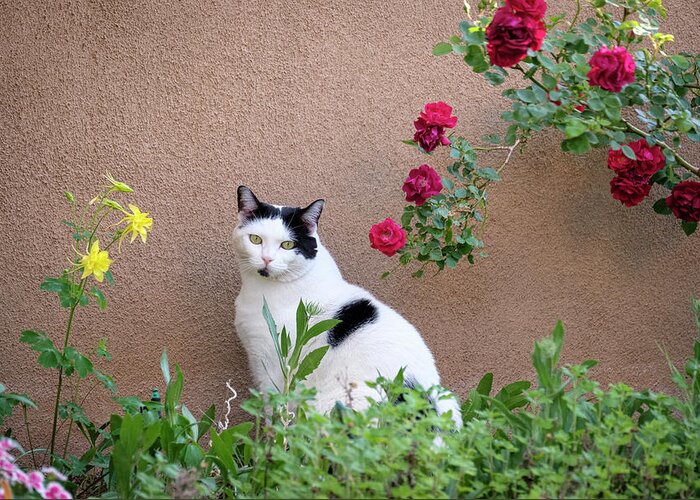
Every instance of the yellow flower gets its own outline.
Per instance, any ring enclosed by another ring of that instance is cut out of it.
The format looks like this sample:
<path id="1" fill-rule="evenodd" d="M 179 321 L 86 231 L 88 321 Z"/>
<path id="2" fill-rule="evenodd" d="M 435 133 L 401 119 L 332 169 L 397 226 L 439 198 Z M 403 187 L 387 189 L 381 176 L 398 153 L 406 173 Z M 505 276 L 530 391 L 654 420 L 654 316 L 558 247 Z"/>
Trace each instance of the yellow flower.
<path id="1" fill-rule="evenodd" d="M 78 269 L 83 268 L 83 273 L 80 279 L 84 279 L 92 274 L 98 282 L 102 282 L 104 277 L 104 273 L 108 271 L 110 264 L 114 261 L 108 257 L 108 250 L 100 251 L 98 239 L 92 245 L 87 255 L 83 255 L 78 265 Z"/>
<path id="2" fill-rule="evenodd" d="M 126 216 L 118 223 L 120 224 L 125 221 L 129 223 L 124 229 L 120 238 L 120 245 L 123 238 L 125 238 L 128 233 L 132 234 L 130 242 L 133 242 L 138 235 L 140 235 L 142 242 L 146 243 L 147 236 L 147 232 L 151 230 L 153 222 L 152 218 L 148 217 L 149 213 L 142 213 L 135 205 L 129 204 L 128 206 L 132 213 L 124 212 Z"/>

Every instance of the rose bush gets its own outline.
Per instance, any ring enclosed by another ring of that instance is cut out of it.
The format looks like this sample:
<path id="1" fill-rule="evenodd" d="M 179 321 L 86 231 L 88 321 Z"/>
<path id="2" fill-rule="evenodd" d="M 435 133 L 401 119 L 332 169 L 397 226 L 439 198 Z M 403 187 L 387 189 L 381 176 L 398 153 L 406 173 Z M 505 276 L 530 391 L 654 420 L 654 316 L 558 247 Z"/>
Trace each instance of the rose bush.
<path id="1" fill-rule="evenodd" d="M 561 134 L 561 150 L 582 155 L 597 147 L 608 150 L 608 166 L 616 174 L 610 184 L 611 196 L 627 207 L 639 205 L 650 195 L 657 197 L 652 209 L 660 215 L 675 215 L 687 236 L 696 230 L 700 217 L 698 192 L 700 169 L 680 153 L 685 142 L 700 142 L 700 57 L 696 54 L 673 54 L 666 49 L 674 37 L 659 31 L 659 21 L 667 15 L 661 0 L 572 0 L 568 12 L 545 19 L 548 4 L 543 0 L 466 0 L 464 8 L 467 18 L 458 24 L 460 33 L 434 46 L 433 55 L 455 54 L 495 87 L 504 84 L 513 71 L 524 77 L 502 93 L 512 101 L 511 109 L 500 115 L 509 124 L 504 136 L 488 135 L 482 139 L 489 144 L 475 146 L 464 138 L 445 132 L 457 123 L 436 119 L 428 109 L 447 109 L 443 103 L 428 104 L 414 124 L 416 131 L 412 140 L 403 141 L 426 153 L 433 153 L 441 146 L 449 147 L 450 162 L 441 167 L 431 162 L 441 177 L 442 190 L 436 194 L 418 187 L 427 185 L 426 177 L 412 172 L 403 187 L 408 202 L 400 222 L 406 233 L 406 245 L 397 250 L 400 266 L 416 261 L 420 267 L 412 274 L 421 277 L 427 264 L 434 264 L 438 270 L 454 266 L 465 257 L 472 264 L 477 256 L 485 256 L 483 236 L 488 213 L 488 193 L 491 183 L 498 181 L 512 154 L 535 133 L 550 127 Z M 478 162 L 481 152 L 502 152 L 505 157 L 499 165 L 481 167 Z M 586 3 L 591 16 L 583 19 Z"/>

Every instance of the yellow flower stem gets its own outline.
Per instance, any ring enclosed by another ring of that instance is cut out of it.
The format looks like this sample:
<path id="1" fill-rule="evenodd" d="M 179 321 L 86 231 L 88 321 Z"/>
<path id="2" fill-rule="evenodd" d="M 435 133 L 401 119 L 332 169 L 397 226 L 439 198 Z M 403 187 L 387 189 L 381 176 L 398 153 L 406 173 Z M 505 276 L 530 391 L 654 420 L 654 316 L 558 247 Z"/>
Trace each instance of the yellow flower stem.
<path id="1" fill-rule="evenodd" d="M 63 452 L 63 453 L 64 458 L 67 454 L 72 429 L 72 425 L 73 421 L 71 417 L 68 420 L 68 429 Z M 75 404 L 75 394 L 79 390 L 80 382 L 80 378 L 78 378 L 74 392 L 73 401 Z"/>
<path id="2" fill-rule="evenodd" d="M 54 414 L 53 418 L 51 442 L 49 450 L 49 454 L 52 458 L 54 454 L 58 415 L 58 411 L 63 382 L 63 364 L 59 368 L 59 377 L 55 402 L 54 409 Z M 72 304 L 70 309 L 62 353 L 63 356 L 67 347 L 71 331 L 75 310 L 81 298 L 88 278 L 87 277 L 81 280 L 78 296 L 74 303 Z"/>

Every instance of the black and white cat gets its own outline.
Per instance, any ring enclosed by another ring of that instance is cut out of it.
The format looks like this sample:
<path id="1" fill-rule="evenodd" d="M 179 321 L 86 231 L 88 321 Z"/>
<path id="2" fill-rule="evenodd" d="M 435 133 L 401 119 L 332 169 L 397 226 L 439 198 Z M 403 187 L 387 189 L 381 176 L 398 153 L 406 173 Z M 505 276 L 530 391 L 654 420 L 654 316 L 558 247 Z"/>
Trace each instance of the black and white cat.
<path id="1" fill-rule="evenodd" d="M 317 370 L 309 376 L 306 385 L 316 387 L 315 407 L 321 412 L 329 411 L 337 401 L 347 403 L 348 386 L 352 387 L 353 408 L 361 410 L 367 406 L 367 396 L 379 401 L 382 395 L 364 383 L 381 375 L 391 379 L 405 366 L 404 379 L 407 385 L 417 385 L 427 388 L 440 384 L 440 379 L 432 354 L 419 333 L 406 319 L 363 289 L 345 281 L 332 257 L 319 240 L 316 227 L 324 205 L 323 199 L 315 201 L 305 208 L 284 207 L 260 202 L 249 188 L 241 185 L 238 189 L 238 225 L 234 232 L 234 244 L 239 260 L 242 285 L 236 301 L 236 330 L 246 349 L 251 369 L 259 390 L 282 386 L 282 377 L 272 340 L 261 312 L 264 297 L 277 324 L 293 328 L 295 324 L 295 312 L 300 299 L 318 304 L 324 313 L 315 320 L 334 318 L 343 321 L 338 326 L 314 339 L 306 349 L 310 351 L 326 344 L 331 345 Z M 462 426 L 458 400 L 451 395 L 438 398 L 433 393 L 432 401 L 440 415 L 449 411 L 458 428 Z"/>

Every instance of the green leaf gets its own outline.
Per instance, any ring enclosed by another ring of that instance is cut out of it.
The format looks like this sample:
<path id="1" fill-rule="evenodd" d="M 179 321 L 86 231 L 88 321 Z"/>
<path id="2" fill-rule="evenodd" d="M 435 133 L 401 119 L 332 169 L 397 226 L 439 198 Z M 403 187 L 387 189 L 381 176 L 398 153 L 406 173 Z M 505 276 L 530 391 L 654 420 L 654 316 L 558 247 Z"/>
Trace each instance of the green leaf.
<path id="1" fill-rule="evenodd" d="M 665 198 L 661 198 L 655 202 L 653 206 L 653 210 L 657 213 L 663 215 L 668 215 L 672 213 L 671 209 L 670 209 L 666 203 L 666 199 Z"/>
<path id="2" fill-rule="evenodd" d="M 171 377 L 169 369 L 169 364 L 167 354 L 167 349 L 164 348 L 161 358 L 160 365 L 163 376 L 166 384 L 170 384 Z"/>
<path id="3" fill-rule="evenodd" d="M 88 358 L 83 355 L 79 355 L 75 361 L 75 369 L 78 374 L 79 378 L 84 378 L 93 371 L 93 365 L 89 358 Z"/>
<path id="4" fill-rule="evenodd" d="M 476 392 L 481 395 L 489 396 L 492 388 L 493 380 L 493 373 L 489 372 L 484 375 L 479 382 L 476 388 Z"/>
<path id="5" fill-rule="evenodd" d="M 696 231 L 698 224 L 697 222 L 682 221 L 681 224 L 683 230 L 687 236 L 691 235 Z"/>
<path id="6" fill-rule="evenodd" d="M 286 332 L 286 327 L 283 326 L 280 336 L 281 343 L 280 347 L 281 347 L 282 356 L 286 359 L 289 351 L 290 343 L 290 337 L 287 331 Z"/>
<path id="7" fill-rule="evenodd" d="M 522 101 L 526 103 L 534 103 L 539 102 L 533 90 L 529 89 L 521 89 L 515 91 L 516 96 Z"/>
<path id="8" fill-rule="evenodd" d="M 308 341 L 324 332 L 330 330 L 342 322 L 334 319 L 328 319 L 320 321 L 309 328 L 306 334 L 304 344 L 308 343 Z"/>
<path id="9" fill-rule="evenodd" d="M 269 332 L 272 338 L 275 349 L 281 364 L 282 361 L 281 347 L 280 345 L 278 336 L 277 327 L 270 311 L 267 302 L 263 296 L 263 316 L 265 320 L 268 327 Z"/>
<path id="10" fill-rule="evenodd" d="M 114 280 L 113 275 L 111 271 L 106 271 L 104 274 L 104 276 L 106 280 L 109 285 L 113 285 L 114 284 Z"/>
<path id="11" fill-rule="evenodd" d="M 626 145 L 621 145 L 621 149 L 624 155 L 628 158 L 636 161 L 636 155 L 634 151 L 630 147 Z"/>
<path id="12" fill-rule="evenodd" d="M 97 302 L 98 306 L 100 310 L 104 310 L 107 306 L 107 304 L 106 299 L 103 293 L 95 286 L 93 286 L 91 290 L 91 293 L 95 298 Z"/>
<path id="13" fill-rule="evenodd" d="M 500 176 L 496 170 L 490 167 L 480 168 L 476 170 L 476 174 L 480 177 L 488 180 L 495 181 L 500 180 Z"/>
<path id="14" fill-rule="evenodd" d="M 301 362 L 295 376 L 298 381 L 305 380 L 319 365 L 330 346 L 329 345 L 325 345 L 309 353 Z"/>
<path id="15" fill-rule="evenodd" d="M 306 307 L 303 301 L 300 300 L 297 308 L 296 315 L 296 320 L 297 344 L 301 339 L 302 335 L 304 335 L 308 328 L 308 320 L 309 318 Z"/>
<path id="16" fill-rule="evenodd" d="M 101 338 L 98 343 L 98 347 L 95 349 L 95 353 L 99 358 L 103 358 L 110 362 L 112 358 L 111 355 L 107 350 L 107 338 Z"/>
<path id="17" fill-rule="evenodd" d="M 485 71 L 484 76 L 489 83 L 494 86 L 497 86 L 505 82 L 505 77 L 502 73 L 494 71 Z"/>
<path id="18" fill-rule="evenodd" d="M 46 368 L 54 368 L 60 365 L 60 357 L 57 351 L 53 350 L 46 350 L 41 353 L 38 358 L 38 363 L 42 366 Z"/>
<path id="19" fill-rule="evenodd" d="M 102 383 L 103 387 L 113 393 L 117 392 L 116 391 L 116 384 L 113 378 L 109 375 L 101 372 L 97 370 L 94 370 L 94 374 L 97 379 Z"/>
<path id="20" fill-rule="evenodd" d="M 214 421 L 216 414 L 215 406 L 211 405 L 205 412 L 203 416 L 198 425 L 198 429 L 197 434 L 199 439 L 207 433 Z"/>
<path id="21" fill-rule="evenodd" d="M 583 121 L 574 119 L 571 119 L 566 122 L 566 125 L 564 131 L 566 138 L 569 139 L 577 137 L 585 133 L 588 129 L 588 125 Z"/>
<path id="22" fill-rule="evenodd" d="M 562 149 L 565 151 L 569 151 L 579 155 L 587 153 L 591 148 L 590 143 L 586 135 L 582 135 L 577 137 L 566 140 L 562 142 Z"/>
<path id="23" fill-rule="evenodd" d="M 440 42 L 434 46 L 432 50 L 432 54 L 436 56 L 440 56 L 450 54 L 452 51 L 452 46 L 450 43 L 444 42 Z"/>

